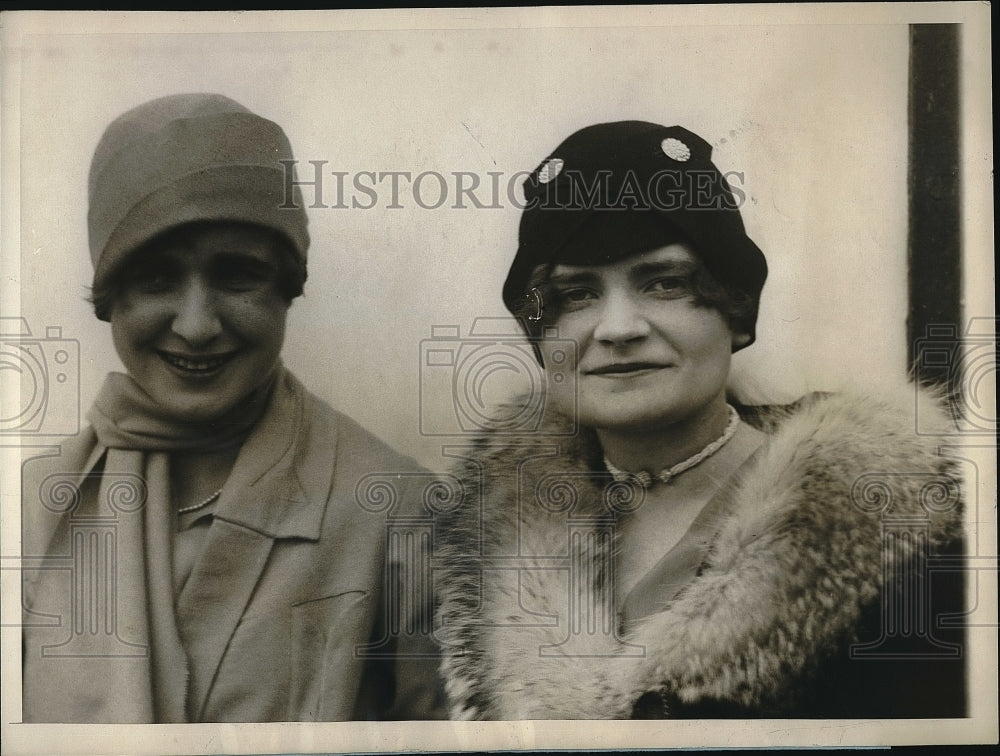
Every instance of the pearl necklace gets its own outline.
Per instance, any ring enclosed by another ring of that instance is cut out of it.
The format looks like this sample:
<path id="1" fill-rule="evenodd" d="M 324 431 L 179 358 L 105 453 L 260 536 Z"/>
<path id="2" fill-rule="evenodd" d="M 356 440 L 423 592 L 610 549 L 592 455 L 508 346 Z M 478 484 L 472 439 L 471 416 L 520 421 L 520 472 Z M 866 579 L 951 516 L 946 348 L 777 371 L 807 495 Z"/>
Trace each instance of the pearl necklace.
<path id="1" fill-rule="evenodd" d="M 644 488 L 650 488 L 656 480 L 664 483 L 668 483 L 679 474 L 697 465 L 715 453 L 730 440 L 735 433 L 739 423 L 739 415 L 733 406 L 727 404 L 729 412 L 729 421 L 722 435 L 717 439 L 692 456 L 668 468 L 663 469 L 655 478 L 649 471 L 629 472 L 616 467 L 605 457 L 604 463 L 616 482 L 637 482 Z"/>
<path id="2" fill-rule="evenodd" d="M 182 514 L 198 510 L 208 505 L 217 499 L 222 493 L 221 487 L 201 502 L 197 504 L 178 509 L 176 513 Z"/>

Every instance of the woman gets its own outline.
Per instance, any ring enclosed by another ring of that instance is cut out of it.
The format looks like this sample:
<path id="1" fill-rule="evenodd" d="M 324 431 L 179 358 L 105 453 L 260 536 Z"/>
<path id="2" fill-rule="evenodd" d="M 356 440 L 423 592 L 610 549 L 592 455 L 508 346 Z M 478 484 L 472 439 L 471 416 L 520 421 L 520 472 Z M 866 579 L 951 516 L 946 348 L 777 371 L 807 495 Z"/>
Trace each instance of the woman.
<path id="1" fill-rule="evenodd" d="M 928 636 L 894 632 L 891 595 L 914 604 L 908 580 L 923 564 L 922 537 L 932 552 L 944 552 L 962 540 L 956 478 L 932 439 L 915 435 L 912 386 L 894 394 L 814 395 L 789 408 L 735 407 L 726 401 L 731 353 L 753 343 L 758 304 L 766 273 L 765 257 L 745 233 L 735 196 L 711 160 L 711 146 L 685 128 L 621 121 L 588 127 L 567 138 L 528 178 L 518 249 L 504 287 L 505 304 L 521 320 L 549 379 L 545 423 L 528 438 L 498 431 L 485 432 L 462 470 L 465 500 L 441 522 L 440 552 L 448 568 L 440 578 L 438 628 L 446 653 L 442 666 L 453 717 L 498 719 L 753 716 L 838 717 L 963 715 L 962 661 L 955 648 Z M 912 539 L 886 540 L 889 514 L 920 529 Z M 935 580 L 933 599 L 962 596 Z M 880 510 L 872 488 L 890 492 L 890 504 Z M 934 506 L 925 506 L 930 489 L 939 494 Z"/>
<path id="2" fill-rule="evenodd" d="M 94 268 L 92 298 L 98 318 L 110 322 L 115 346 L 127 372 L 109 374 L 89 414 L 90 425 L 55 457 L 28 461 L 24 479 L 24 555 L 41 558 L 40 569 L 25 575 L 24 721 L 91 722 L 271 721 L 434 716 L 432 665 L 426 657 L 401 659 L 396 674 L 383 611 L 404 568 L 385 551 L 386 515 L 359 507 L 357 487 L 372 472 L 397 474 L 397 516 L 418 502 L 420 469 L 308 392 L 280 363 L 288 307 L 304 288 L 309 234 L 300 196 L 286 197 L 281 161 L 293 158 L 281 128 L 220 94 L 186 94 L 152 100 L 122 115 L 107 128 L 92 159 L 89 190 L 89 239 Z M 418 611 L 406 604 L 392 611 Z"/>

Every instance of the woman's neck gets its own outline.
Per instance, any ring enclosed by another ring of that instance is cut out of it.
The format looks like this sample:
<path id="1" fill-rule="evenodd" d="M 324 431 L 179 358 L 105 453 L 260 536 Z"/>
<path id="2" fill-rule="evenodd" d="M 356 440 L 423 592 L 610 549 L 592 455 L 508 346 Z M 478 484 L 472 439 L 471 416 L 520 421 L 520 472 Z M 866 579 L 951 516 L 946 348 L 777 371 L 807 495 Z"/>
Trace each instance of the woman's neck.
<path id="1" fill-rule="evenodd" d="M 729 412 L 724 396 L 720 395 L 717 399 L 694 414 L 678 422 L 653 428 L 607 428 L 595 429 L 606 458 L 616 467 L 630 472 L 647 471 L 655 474 L 659 471 L 677 464 L 697 453 L 724 433 L 729 420 Z"/>
<path id="2" fill-rule="evenodd" d="M 241 445 L 234 445 L 227 448 L 208 452 L 188 453 L 184 452 L 171 454 L 171 471 L 172 495 L 176 508 L 182 508 L 201 501 L 223 487 L 231 472 L 241 449 Z"/>

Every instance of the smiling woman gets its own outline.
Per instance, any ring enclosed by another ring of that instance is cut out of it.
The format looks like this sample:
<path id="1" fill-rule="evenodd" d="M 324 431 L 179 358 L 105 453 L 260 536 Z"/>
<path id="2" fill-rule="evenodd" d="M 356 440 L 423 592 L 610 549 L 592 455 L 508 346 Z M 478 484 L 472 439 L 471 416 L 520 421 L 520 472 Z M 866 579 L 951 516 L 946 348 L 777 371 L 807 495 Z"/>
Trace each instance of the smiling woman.
<path id="1" fill-rule="evenodd" d="M 864 391 L 808 396 L 789 408 L 737 406 L 726 390 L 732 353 L 754 343 L 758 304 L 768 269 L 763 254 L 744 229 L 735 195 L 711 160 L 711 146 L 687 129 L 632 121 L 592 125 L 571 135 L 528 177 L 518 247 L 502 293 L 532 341 L 547 378 L 548 413 L 533 434 L 516 437 L 500 424 L 483 432 L 462 468 L 465 500 L 440 521 L 443 570 L 438 618 L 446 650 L 443 668 L 454 717 L 488 719 L 758 717 L 834 718 L 961 716 L 964 710 L 961 653 L 923 655 L 898 632 L 900 606 L 919 608 L 904 619 L 932 628 L 937 612 L 961 610 L 962 594 L 940 580 L 933 587 L 934 602 L 925 602 L 924 550 L 942 555 L 960 547 L 960 505 L 953 464 L 937 452 L 938 439 L 915 433 L 912 386 L 886 393 Z M 867 480 L 891 499 L 894 516 L 918 524 L 918 532 L 887 541 L 881 511 L 858 486 Z M 690 191 L 669 206 L 643 192 L 667 174 Z M 945 413 L 929 405 L 935 427 L 948 427 Z M 926 505 L 928 485 L 943 493 L 940 505 Z"/>
<path id="2" fill-rule="evenodd" d="M 23 719 L 30 722 L 187 722 L 434 718 L 437 712 L 433 649 L 427 637 L 411 634 L 397 644 L 386 628 L 390 616 L 417 623 L 430 608 L 402 598 L 396 581 L 408 580 L 407 567 L 385 544 L 386 513 L 366 511 L 358 502 L 358 482 L 375 472 L 395 476 L 393 515 L 405 515 L 418 505 L 428 473 L 313 396 L 284 367 L 280 358 L 290 304 L 303 291 L 309 237 L 303 208 L 281 208 L 285 183 L 280 161 L 293 155 L 280 127 L 221 95 L 187 94 L 156 99 L 127 112 L 110 124 L 95 152 L 90 175 L 90 242 L 94 271 L 92 299 L 98 318 L 110 322 L 114 344 L 127 373 L 109 373 L 80 435 L 63 442 L 58 456 L 29 460 L 24 469 L 23 499 L 24 555 L 72 562 L 70 586 L 61 570 L 25 571 Z M 66 619 L 55 627 L 31 621 L 41 615 Z"/>
<path id="3" fill-rule="evenodd" d="M 274 378 L 279 362 L 289 301 L 283 296 L 278 277 L 288 246 L 275 235 L 264 233 L 249 225 L 218 223 L 183 227 L 158 240 L 152 248 L 138 251 L 124 263 L 110 319 L 115 347 L 131 377 L 166 412 L 187 422 L 206 422 L 226 415 Z"/>
<path id="4" fill-rule="evenodd" d="M 552 298 L 559 314 L 556 320 L 561 337 L 571 339 L 577 344 L 577 411 L 580 422 L 588 427 L 652 431 L 686 421 L 692 424 L 691 442 L 700 447 L 724 428 L 727 418 L 725 394 L 731 351 L 736 343 L 746 341 L 746 334 L 734 334 L 720 310 L 693 305 L 692 279 L 699 262 L 688 246 L 678 242 L 630 258 L 627 264 L 599 266 L 556 265 L 551 273 Z"/>

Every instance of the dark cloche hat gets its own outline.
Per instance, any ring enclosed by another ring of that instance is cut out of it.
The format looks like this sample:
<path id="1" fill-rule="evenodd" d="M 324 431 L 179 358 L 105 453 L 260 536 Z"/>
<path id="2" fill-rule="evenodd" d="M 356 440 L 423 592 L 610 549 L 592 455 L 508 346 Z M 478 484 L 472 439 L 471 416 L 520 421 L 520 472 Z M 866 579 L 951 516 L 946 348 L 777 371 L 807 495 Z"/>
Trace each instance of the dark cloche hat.
<path id="1" fill-rule="evenodd" d="M 524 185 L 526 204 L 520 220 L 519 246 L 503 289 L 503 300 L 510 311 L 517 313 L 533 270 L 540 265 L 558 264 L 591 265 L 610 263 L 678 241 L 689 242 L 717 280 L 752 297 L 755 315 L 748 323 L 752 343 L 756 306 L 768 271 L 763 253 L 746 234 L 737 199 L 725 178 L 711 160 L 712 147 L 698 135 L 679 126 L 664 126 L 639 120 L 595 124 L 579 130 L 566 139 L 531 173 Z"/>

